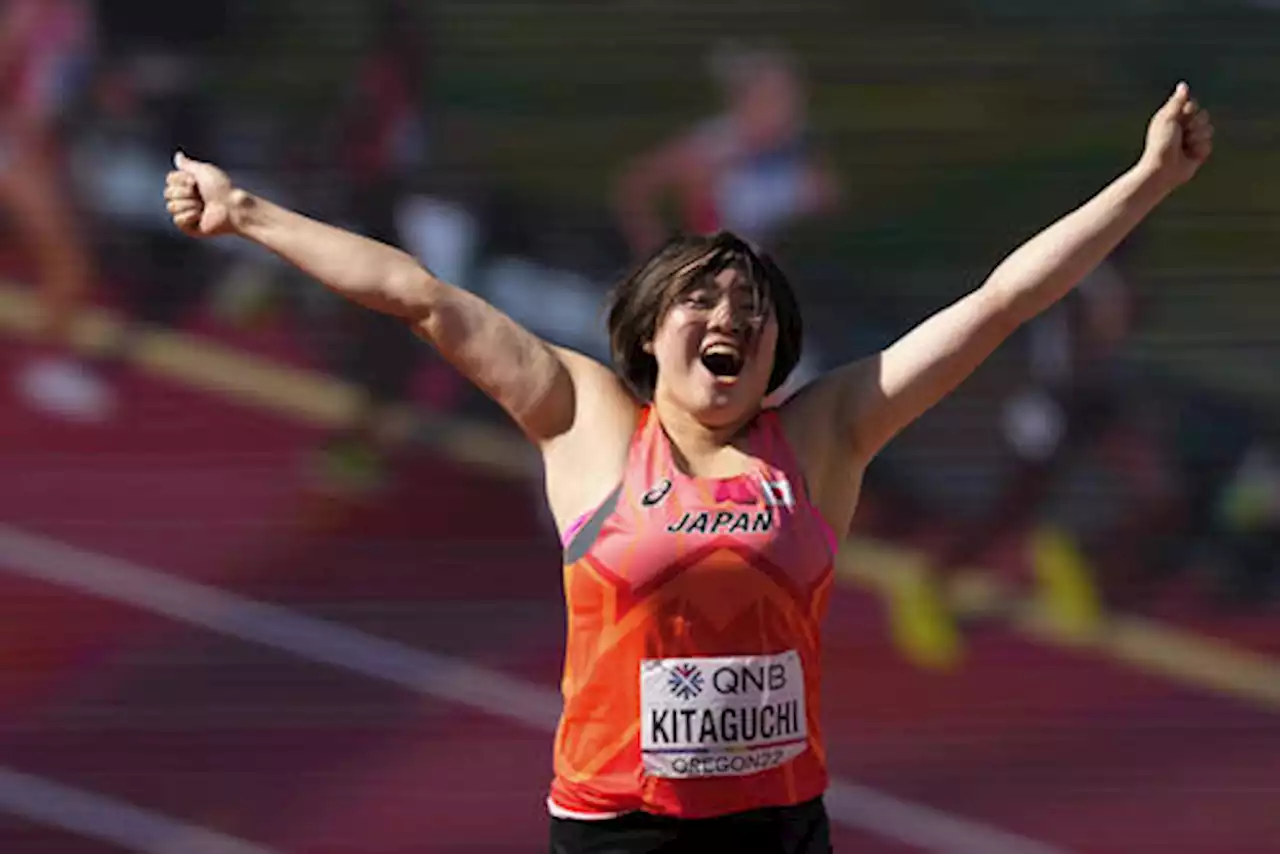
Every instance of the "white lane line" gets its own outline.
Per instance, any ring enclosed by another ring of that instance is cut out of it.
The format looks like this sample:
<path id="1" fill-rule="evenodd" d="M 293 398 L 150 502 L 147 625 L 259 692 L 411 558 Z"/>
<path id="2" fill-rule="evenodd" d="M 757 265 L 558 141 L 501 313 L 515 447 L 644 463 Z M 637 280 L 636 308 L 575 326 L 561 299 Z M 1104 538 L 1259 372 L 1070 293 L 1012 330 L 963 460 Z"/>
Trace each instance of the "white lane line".
<path id="1" fill-rule="evenodd" d="M 192 825 L 119 801 L 6 768 L 0 766 L 0 809 L 42 824 L 142 854 L 277 854 L 272 850 L 229 836 Z"/>
<path id="2" fill-rule="evenodd" d="M 412 648 L 330 622 L 183 579 L 126 561 L 0 524 L 0 570 L 49 582 L 204 628 L 223 635 L 288 652 L 309 661 L 328 664 L 478 710 L 539 731 L 555 730 L 562 700 L 555 690 L 451 657 Z M 1066 854 L 1060 849 L 896 797 L 835 777 L 827 800 L 832 821 L 940 854 Z"/>

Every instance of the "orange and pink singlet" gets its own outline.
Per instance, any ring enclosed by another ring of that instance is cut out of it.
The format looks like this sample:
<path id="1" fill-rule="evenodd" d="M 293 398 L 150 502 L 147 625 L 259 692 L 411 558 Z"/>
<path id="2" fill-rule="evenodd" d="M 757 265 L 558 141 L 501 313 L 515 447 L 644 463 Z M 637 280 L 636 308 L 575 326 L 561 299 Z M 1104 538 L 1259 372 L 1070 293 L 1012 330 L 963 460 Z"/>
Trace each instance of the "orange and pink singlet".
<path id="1" fill-rule="evenodd" d="M 691 478 L 677 468 L 665 433 L 651 407 L 645 409 L 632 442 L 622 482 L 603 504 L 566 535 L 564 581 L 568 612 L 567 651 L 562 685 L 564 708 L 555 741 L 554 776 L 548 803 L 553 816 L 599 820 L 637 810 L 677 817 L 708 817 L 764 807 L 793 805 L 821 796 L 828 777 L 819 720 L 820 632 L 832 581 L 835 537 L 805 493 L 803 476 L 785 439 L 776 410 L 765 410 L 752 422 L 748 438 L 754 469 L 734 478 Z"/>

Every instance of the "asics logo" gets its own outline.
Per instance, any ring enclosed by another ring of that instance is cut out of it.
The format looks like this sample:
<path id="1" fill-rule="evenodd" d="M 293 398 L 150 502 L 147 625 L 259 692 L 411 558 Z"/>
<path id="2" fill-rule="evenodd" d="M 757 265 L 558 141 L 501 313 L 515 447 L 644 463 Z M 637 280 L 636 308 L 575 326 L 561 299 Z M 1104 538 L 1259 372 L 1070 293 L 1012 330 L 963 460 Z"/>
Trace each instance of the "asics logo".
<path id="1" fill-rule="evenodd" d="M 651 507 L 657 505 L 665 498 L 672 488 L 673 485 L 670 479 L 663 479 L 661 482 L 646 492 L 642 497 L 641 502 L 644 507 Z"/>

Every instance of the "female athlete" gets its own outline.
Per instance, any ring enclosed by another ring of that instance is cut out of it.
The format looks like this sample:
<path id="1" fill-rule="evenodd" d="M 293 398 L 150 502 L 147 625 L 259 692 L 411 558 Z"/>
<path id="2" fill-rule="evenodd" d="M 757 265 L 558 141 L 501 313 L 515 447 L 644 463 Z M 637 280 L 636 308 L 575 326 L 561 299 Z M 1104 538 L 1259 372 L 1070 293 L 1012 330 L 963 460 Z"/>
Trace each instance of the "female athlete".
<path id="1" fill-rule="evenodd" d="M 865 466 L 890 438 L 949 393 L 1016 328 L 1063 297 L 1168 195 L 1191 178 L 1211 153 L 1213 127 L 1181 83 L 1148 124 L 1145 148 L 1136 163 L 1099 194 L 1009 255 L 978 288 L 881 351 L 824 375 L 778 407 L 764 407 L 763 398 L 787 378 L 801 346 L 801 319 L 787 279 L 768 258 L 732 234 L 679 237 L 662 247 L 616 289 L 608 320 L 615 370 L 538 338 L 474 295 L 441 281 L 406 253 L 291 212 L 235 187 L 223 170 L 177 155 L 164 192 L 174 223 L 191 236 L 237 235 L 263 245 L 360 306 L 399 317 L 508 412 L 544 457 L 546 497 L 563 537 L 568 634 L 549 806 L 553 853 L 742 850 L 812 854 L 831 850 L 823 795 L 828 781 L 820 715 L 820 631 L 831 581 L 836 535 L 851 524 Z"/>

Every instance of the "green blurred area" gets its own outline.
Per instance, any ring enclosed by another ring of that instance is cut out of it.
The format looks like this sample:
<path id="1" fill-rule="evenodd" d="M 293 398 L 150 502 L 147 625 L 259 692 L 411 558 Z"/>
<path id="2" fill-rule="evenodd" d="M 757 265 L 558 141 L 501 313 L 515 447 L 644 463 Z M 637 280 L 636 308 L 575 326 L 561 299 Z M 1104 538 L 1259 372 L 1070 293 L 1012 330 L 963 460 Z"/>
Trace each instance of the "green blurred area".
<path id="1" fill-rule="evenodd" d="M 985 272 L 1020 241 L 1082 201 L 1130 164 L 1140 151 L 1147 119 L 1179 79 L 1187 79 L 1213 113 L 1218 130 L 1216 158 L 1200 177 L 1156 213 L 1146 229 L 1136 265 L 1152 310 L 1136 355 L 1186 376 L 1247 394 L 1280 411 L 1280 386 L 1272 378 L 1279 329 L 1280 163 L 1274 95 L 1280 74 L 1280 15 L 1228 2 L 1083 2 L 1056 4 L 994 0 L 793 0 L 789 2 L 641 0 L 447 0 L 419 4 L 432 39 L 422 58 L 430 74 L 438 163 L 483 172 L 496 184 L 551 201 L 603 209 L 611 182 L 628 157 L 718 108 L 707 67 L 708 50 L 722 38 L 783 47 L 796 54 L 810 78 L 814 131 L 843 180 L 849 203 L 839 217 L 798 228 L 782 252 L 801 271 L 824 270 L 810 300 L 839 309 L 843 270 L 859 302 L 884 298 L 904 324 L 977 284 Z M 372 4 L 364 0 L 237 0 L 237 44 L 228 45 L 221 82 L 226 97 L 287 115 L 302 126 L 323 117 L 369 35 Z"/>

